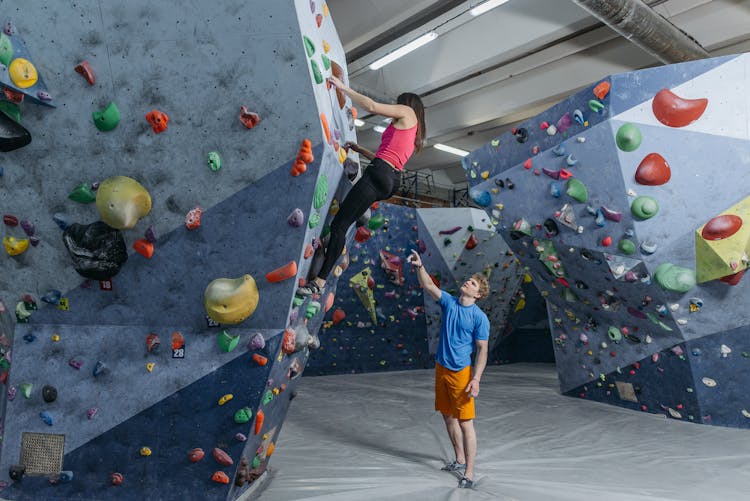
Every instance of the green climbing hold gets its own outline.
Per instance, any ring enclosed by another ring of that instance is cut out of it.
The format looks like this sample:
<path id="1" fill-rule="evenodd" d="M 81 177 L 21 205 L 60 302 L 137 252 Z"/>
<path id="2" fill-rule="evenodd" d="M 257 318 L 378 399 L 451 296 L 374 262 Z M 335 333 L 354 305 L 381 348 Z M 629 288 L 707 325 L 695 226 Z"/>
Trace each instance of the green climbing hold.
<path id="1" fill-rule="evenodd" d="M 381 227 L 385 222 L 385 218 L 383 214 L 378 213 L 370 218 L 368 225 L 369 229 L 374 230 L 375 230 Z"/>
<path id="2" fill-rule="evenodd" d="M 596 113 L 602 113 L 605 107 L 604 104 L 597 100 L 590 100 L 588 104 L 590 109 Z"/>
<path id="3" fill-rule="evenodd" d="M 686 292 L 696 286 L 696 277 L 695 272 L 691 269 L 674 265 L 670 263 L 663 263 L 654 270 L 654 277 L 657 282 L 663 289 L 676 292 Z"/>
<path id="4" fill-rule="evenodd" d="M 311 59 L 310 61 L 311 67 L 313 73 L 314 79 L 317 84 L 322 84 L 323 82 L 323 77 L 319 67 L 316 62 L 316 61 Z"/>
<path id="5" fill-rule="evenodd" d="M 308 222 L 308 225 L 310 229 L 312 229 L 316 227 L 320 224 L 321 220 L 320 214 L 319 212 L 315 212 L 310 215 Z"/>
<path id="6" fill-rule="evenodd" d="M 618 248 L 623 254 L 630 255 L 634 254 L 636 247 L 633 241 L 626 239 L 621 239 L 618 245 Z"/>
<path id="7" fill-rule="evenodd" d="M 293 306 L 295 307 L 299 307 L 305 300 L 305 298 L 304 297 L 300 297 L 296 295 L 293 298 Z"/>
<path id="8" fill-rule="evenodd" d="M 642 137 L 640 129 L 635 125 L 631 123 L 626 123 L 619 128 L 616 135 L 616 144 L 622 151 L 631 152 L 637 149 L 640 145 L 642 141 Z"/>
<path id="9" fill-rule="evenodd" d="M 303 35 L 304 44 L 306 52 L 308 57 L 312 57 L 314 54 L 316 50 L 314 42 L 308 37 Z"/>
<path id="10" fill-rule="evenodd" d="M 7 67 L 10 63 L 13 58 L 14 52 L 13 46 L 11 40 L 5 33 L 0 35 L 0 62 Z"/>
<path id="11" fill-rule="evenodd" d="M 309 319 L 313 318 L 319 311 L 321 306 L 319 302 L 313 301 L 311 301 L 306 308 L 305 316 L 308 320 Z"/>
<path id="12" fill-rule="evenodd" d="M 218 336 L 217 341 L 220 349 L 225 352 L 230 352 L 234 350 L 237 346 L 239 342 L 240 338 L 239 334 L 234 336 L 230 335 L 225 329 Z"/>
<path id="13" fill-rule="evenodd" d="M 33 384 L 28 382 L 24 382 L 19 385 L 19 389 L 22 395 L 27 399 L 31 398 L 31 393 L 33 386 Z"/>
<path id="14" fill-rule="evenodd" d="M 637 218 L 641 220 L 646 220 L 656 215 L 659 210 L 659 206 L 656 200 L 652 197 L 644 195 L 635 198 L 631 205 L 631 213 Z"/>
<path id="15" fill-rule="evenodd" d="M 524 218 L 517 220 L 513 225 L 513 231 L 527 236 L 531 236 L 531 224 Z"/>
<path id="16" fill-rule="evenodd" d="M 321 54 L 321 59 L 323 63 L 324 68 L 327 70 L 328 70 L 331 68 L 331 64 L 330 60 L 325 54 Z"/>
<path id="17" fill-rule="evenodd" d="M 616 327 L 612 326 L 610 326 L 608 330 L 608 337 L 614 342 L 619 342 L 622 338 L 622 334 L 620 330 Z"/>
<path id="18" fill-rule="evenodd" d="M 320 209 L 324 205 L 327 200 L 328 194 L 328 188 L 327 177 L 323 174 L 321 174 L 318 179 L 316 183 L 313 201 L 313 207 L 316 209 Z"/>
<path id="19" fill-rule="evenodd" d="M 274 396 L 273 392 L 271 390 L 267 390 L 264 395 L 262 401 L 263 405 L 267 405 L 269 403 L 273 400 Z"/>
<path id="20" fill-rule="evenodd" d="M 239 424 L 243 424 L 249 422 L 252 417 L 252 410 L 248 407 L 244 407 L 235 412 L 234 417 L 234 421 Z"/>
<path id="21" fill-rule="evenodd" d="M 76 187 L 68 196 L 68 198 L 74 201 L 81 203 L 91 203 L 96 201 L 96 195 L 92 189 L 89 183 L 84 182 Z"/>
<path id="22" fill-rule="evenodd" d="M 588 199 L 588 192 L 586 186 L 579 180 L 575 178 L 568 179 L 566 194 L 575 200 L 582 203 L 586 202 Z"/>
<path id="23" fill-rule="evenodd" d="M 15 103 L 8 101 L 0 101 L 0 110 L 6 114 L 19 124 L 21 123 L 21 116 L 20 107 Z"/>
<path id="24" fill-rule="evenodd" d="M 330 225 L 325 225 L 321 231 L 320 238 L 321 240 L 326 238 L 330 233 L 331 230 Z"/>
<path id="25" fill-rule="evenodd" d="M 207 156 L 207 161 L 209 168 L 210 166 L 211 171 L 215 172 L 221 169 L 222 163 L 220 155 L 217 151 L 210 151 Z"/>
<path id="26" fill-rule="evenodd" d="M 120 118 L 120 112 L 114 102 L 110 102 L 110 104 L 104 109 L 100 111 L 96 111 L 92 113 L 94 123 L 98 130 L 104 132 L 112 130 L 119 124 Z"/>
<path id="27" fill-rule="evenodd" d="M 260 467 L 261 463 L 261 461 L 260 456 L 258 456 L 256 455 L 253 459 L 251 465 L 253 469 L 256 469 Z"/>

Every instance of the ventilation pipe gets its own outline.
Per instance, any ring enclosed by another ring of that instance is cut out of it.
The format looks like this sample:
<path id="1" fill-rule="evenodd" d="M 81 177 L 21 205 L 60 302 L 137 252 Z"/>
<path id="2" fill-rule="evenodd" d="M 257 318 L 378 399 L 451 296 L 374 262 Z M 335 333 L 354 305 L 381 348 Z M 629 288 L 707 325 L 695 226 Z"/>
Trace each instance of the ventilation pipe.
<path id="1" fill-rule="evenodd" d="M 641 0 L 571 0 L 610 27 L 622 36 L 652 55 L 665 64 L 670 64 L 706 58 L 711 56 L 698 42 L 664 18 Z"/>

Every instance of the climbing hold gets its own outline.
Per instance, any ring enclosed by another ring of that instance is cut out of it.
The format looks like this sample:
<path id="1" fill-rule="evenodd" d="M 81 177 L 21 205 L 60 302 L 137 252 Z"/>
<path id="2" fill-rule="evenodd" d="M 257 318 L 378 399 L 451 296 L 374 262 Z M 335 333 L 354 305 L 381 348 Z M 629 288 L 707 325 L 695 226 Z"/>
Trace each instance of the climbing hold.
<path id="1" fill-rule="evenodd" d="M 192 230 L 200 227 L 202 214 L 202 209 L 199 205 L 187 212 L 185 219 L 185 225 L 188 230 Z"/>
<path id="2" fill-rule="evenodd" d="M 62 293 L 58 290 L 52 289 L 40 297 L 42 301 L 47 303 L 56 305 L 59 304 L 61 297 Z"/>
<path id="3" fill-rule="evenodd" d="M 95 84 L 95 77 L 93 69 L 88 61 L 84 60 L 75 66 L 74 70 L 79 74 L 92 86 Z"/>
<path id="4" fill-rule="evenodd" d="M 216 471 L 212 476 L 212 481 L 223 484 L 229 484 L 230 480 L 226 473 L 222 471 Z"/>
<path id="5" fill-rule="evenodd" d="M 319 67 L 314 59 L 310 59 L 310 66 L 313 74 L 314 80 L 316 84 L 322 84 L 324 80 L 321 72 Z"/>
<path id="6" fill-rule="evenodd" d="M 472 233 L 469 237 L 464 247 L 468 250 L 474 249 L 478 244 L 479 243 L 478 238 L 475 233 Z"/>
<path id="7" fill-rule="evenodd" d="M 608 219 L 608 220 L 616 222 L 620 222 L 622 217 L 622 213 L 617 211 L 612 210 L 602 205 L 600 209 L 604 218 Z"/>
<path id="8" fill-rule="evenodd" d="M 147 258 L 152 258 L 154 251 L 154 244 L 146 239 L 138 239 L 133 243 L 133 247 L 138 253 Z"/>
<path id="9" fill-rule="evenodd" d="M 140 448 L 139 452 L 141 456 L 146 457 L 147 457 L 152 455 L 152 450 L 148 447 L 146 446 L 144 446 Z"/>
<path id="10" fill-rule="evenodd" d="M 590 100 L 588 104 L 591 111 L 592 111 L 598 114 L 602 114 L 605 110 L 605 106 L 600 102 L 596 100 Z"/>
<path id="11" fill-rule="evenodd" d="M 34 65 L 26 59 L 18 57 L 12 60 L 8 68 L 8 73 L 14 85 L 20 89 L 25 89 L 33 86 L 38 80 L 38 74 Z"/>
<path id="12" fill-rule="evenodd" d="M 553 197 L 558 198 L 561 196 L 561 191 L 560 184 L 556 181 L 551 181 L 550 184 L 550 193 Z"/>
<path id="13" fill-rule="evenodd" d="M 5 214 L 4 216 L 3 214 L 3 223 L 8 226 L 13 227 L 14 227 L 18 226 L 19 222 L 17 217 L 9 214 Z"/>
<path id="14" fill-rule="evenodd" d="M 355 241 L 362 243 L 366 241 L 371 237 L 371 233 L 369 229 L 367 227 L 363 226 L 358 228 L 355 234 Z"/>
<path id="15" fill-rule="evenodd" d="M 696 285 L 696 276 L 694 271 L 688 268 L 674 265 L 670 263 L 664 263 L 656 267 L 653 273 L 654 278 L 663 289 L 676 292 L 686 292 L 691 289 Z"/>
<path id="16" fill-rule="evenodd" d="M 657 249 L 657 244 L 654 243 L 649 241 L 643 241 L 645 242 L 641 242 L 640 247 L 641 253 L 649 255 L 655 253 Z"/>
<path id="17" fill-rule="evenodd" d="M 110 102 L 103 110 L 92 112 L 92 117 L 95 125 L 98 130 L 104 132 L 110 131 L 117 127 L 121 118 L 119 110 L 114 102 Z"/>
<path id="18" fill-rule="evenodd" d="M 332 315 L 332 319 L 333 325 L 336 325 L 342 321 L 346 318 L 346 315 L 344 311 L 340 308 L 339 308 L 334 311 Z"/>
<path id="19" fill-rule="evenodd" d="M 610 326 L 607 333 L 610 340 L 614 342 L 619 342 L 622 338 L 622 332 L 617 327 L 611 326 Z"/>
<path id="20" fill-rule="evenodd" d="M 123 481 L 123 475 L 120 473 L 115 472 L 117 473 L 112 473 L 110 476 L 110 481 L 113 486 L 118 486 L 122 485 Z"/>
<path id="21" fill-rule="evenodd" d="M 42 389 L 42 394 L 43 400 L 47 403 L 54 402 L 57 398 L 58 394 L 56 388 L 50 385 L 45 385 Z"/>
<path id="22" fill-rule="evenodd" d="M 109 373 L 109 369 L 104 362 L 100 361 L 97 361 L 92 371 L 92 376 L 97 377 L 101 375 L 105 375 Z"/>
<path id="23" fill-rule="evenodd" d="M 557 132 L 557 127 L 554 125 L 549 125 L 546 129 L 546 131 L 547 135 L 552 136 L 554 136 Z"/>
<path id="24" fill-rule="evenodd" d="M 368 223 L 368 229 L 375 230 L 381 227 L 386 221 L 384 216 L 381 212 L 371 217 Z"/>
<path id="25" fill-rule="evenodd" d="M 146 120 L 151 124 L 152 129 L 154 133 L 158 134 L 167 130 L 169 118 L 168 118 L 167 114 L 155 109 L 145 115 Z"/>
<path id="26" fill-rule="evenodd" d="M 147 352 L 152 353 L 156 353 L 160 345 L 160 339 L 158 335 L 154 333 L 149 333 L 146 337 L 146 344 Z"/>
<path id="27" fill-rule="evenodd" d="M 668 89 L 661 89 L 654 97 L 652 104 L 652 109 L 655 117 L 662 123 L 670 127 L 683 127 L 690 124 L 702 116 L 708 104 L 708 99 L 704 98 L 694 99 L 685 99 L 678 96 Z"/>
<path id="28" fill-rule="evenodd" d="M 221 169 L 222 163 L 220 154 L 216 151 L 210 151 L 207 155 L 207 162 L 209 167 L 211 171 L 215 172 Z"/>
<path id="29" fill-rule="evenodd" d="M 265 346 L 265 341 L 263 335 L 260 333 L 255 333 L 251 338 L 248 344 L 248 350 L 254 351 L 255 350 L 262 350 Z"/>
<path id="30" fill-rule="evenodd" d="M 6 252 L 11 256 L 16 256 L 21 254 L 27 250 L 30 243 L 30 239 L 17 239 L 11 236 L 3 237 L 3 242 Z"/>
<path id="31" fill-rule="evenodd" d="M 256 364 L 260 366 L 264 366 L 267 364 L 268 360 L 266 357 L 256 353 L 252 355 L 252 359 Z"/>
<path id="32" fill-rule="evenodd" d="M 116 275 L 128 258 L 124 239 L 121 232 L 100 221 L 88 225 L 72 224 L 63 232 L 63 241 L 72 259 L 75 270 L 84 277 L 96 280 L 107 280 Z"/>
<path id="33" fill-rule="evenodd" d="M 516 239 L 524 235 L 531 236 L 531 225 L 528 221 L 522 218 L 513 223 L 513 231 L 510 235 Z"/>
<path id="34" fill-rule="evenodd" d="M 193 448 L 193 449 L 189 451 L 188 456 L 189 461 L 193 463 L 196 463 L 203 459 L 204 455 L 204 452 L 202 448 Z"/>
<path id="35" fill-rule="evenodd" d="M 583 125 L 585 124 L 585 119 L 581 110 L 578 109 L 574 110 L 573 115 L 574 119 L 578 124 Z"/>
<path id="36" fill-rule="evenodd" d="M 96 196 L 96 205 L 102 219 L 106 224 L 116 229 L 129 229 L 134 227 L 139 219 L 147 215 L 151 209 L 151 198 L 148 191 L 136 180 L 125 176 L 114 176 L 106 179 L 100 183 Z"/>
<path id="37" fill-rule="evenodd" d="M 703 377 L 701 380 L 704 385 L 708 387 L 716 387 L 718 383 L 713 379 L 708 377 Z"/>
<path id="38" fill-rule="evenodd" d="M 54 422 L 52 415 L 49 412 L 45 411 L 41 411 L 39 415 L 43 422 L 49 426 L 53 426 Z"/>
<path id="39" fill-rule="evenodd" d="M 606 97 L 610 90 L 610 82 L 605 80 L 599 83 L 595 86 L 593 90 L 593 94 L 601 101 Z"/>
<path id="40" fill-rule="evenodd" d="M 618 244 L 618 248 L 623 254 L 630 255 L 634 254 L 635 250 L 635 245 L 633 241 L 628 239 L 622 239 Z"/>
<path id="41" fill-rule="evenodd" d="M 96 199 L 96 195 L 92 189 L 89 183 L 84 182 L 73 189 L 68 196 L 68 198 L 74 201 L 81 203 L 93 203 Z"/>
<path id="42" fill-rule="evenodd" d="M 239 432 L 234 435 L 234 439 L 239 442 L 246 442 L 247 440 L 247 436 L 242 433 Z"/>
<path id="43" fill-rule="evenodd" d="M 254 429 L 254 434 L 257 435 L 259 434 L 262 428 L 264 421 L 264 414 L 263 410 L 258 410 L 256 414 Z"/>
<path id="44" fill-rule="evenodd" d="M 313 207 L 316 209 L 321 209 L 327 200 L 328 194 L 328 189 L 327 176 L 321 173 L 316 182 L 313 198 Z"/>
<path id="45" fill-rule="evenodd" d="M 553 219 L 549 218 L 544 221 L 543 226 L 546 231 L 551 235 L 549 236 L 555 236 L 559 233 L 559 229 L 556 223 Z"/>
<path id="46" fill-rule="evenodd" d="M 622 151 L 631 152 L 637 149 L 640 145 L 642 141 L 642 135 L 640 129 L 635 125 L 631 123 L 626 123 L 620 126 L 616 134 L 616 144 Z"/>
<path id="47" fill-rule="evenodd" d="M 612 240 L 611 236 L 607 236 L 603 238 L 601 242 L 601 245 L 607 247 L 611 246 L 612 242 Z"/>
<path id="48" fill-rule="evenodd" d="M 725 214 L 713 218 L 706 223 L 701 231 L 701 235 L 704 240 L 716 241 L 728 238 L 735 234 L 743 226 L 743 221 L 741 217 L 733 214 Z"/>
<path id="49" fill-rule="evenodd" d="M 288 224 L 293 227 L 301 227 L 304 223 L 304 214 L 300 208 L 295 208 L 292 212 L 287 219 Z"/>
<path id="50" fill-rule="evenodd" d="M 308 319 L 313 318 L 319 312 L 321 305 L 316 301 L 312 301 L 306 306 L 305 317 Z"/>
<path id="51" fill-rule="evenodd" d="M 512 128 L 512 133 L 515 137 L 518 143 L 525 143 L 528 139 L 528 133 L 527 129 L 523 128 L 514 128 L 513 130 Z"/>
<path id="52" fill-rule="evenodd" d="M 226 330 L 222 330 L 219 334 L 217 339 L 217 343 L 220 349 L 225 352 L 230 352 L 234 350 L 237 346 L 239 344 L 240 336 L 239 334 L 233 336 L 229 334 Z"/>
<path id="53" fill-rule="evenodd" d="M 305 172 L 307 168 L 307 164 L 314 161 L 314 157 L 312 151 L 312 144 L 309 139 L 305 138 L 302 142 L 293 166 L 291 170 L 291 174 L 296 177 Z"/>
<path id="54" fill-rule="evenodd" d="M 233 394 L 226 394 L 219 398 L 218 403 L 219 406 L 223 406 L 225 404 L 229 401 L 233 399 Z"/>
<path id="55" fill-rule="evenodd" d="M 295 277 L 297 273 L 297 265 L 296 261 L 290 261 L 290 262 L 276 269 L 269 272 L 265 275 L 266 280 L 270 283 L 275 283 Z"/>
<path id="56" fill-rule="evenodd" d="M 310 38 L 305 35 L 303 35 L 303 40 L 305 49 L 308 57 L 312 57 L 314 54 L 316 49 L 314 43 Z"/>
<path id="57" fill-rule="evenodd" d="M 241 105 L 239 118 L 241 122 L 246 128 L 251 129 L 255 127 L 261 120 L 259 114 L 250 111 L 245 105 Z"/>
<path id="58" fill-rule="evenodd" d="M 571 126 L 573 122 L 569 112 L 567 112 L 557 121 L 556 126 L 558 132 L 563 133 Z"/>
<path id="59" fill-rule="evenodd" d="M 229 466 L 233 465 L 233 461 L 229 455 L 219 447 L 214 448 L 212 453 L 215 460 L 219 463 L 224 466 Z"/>
<path id="60" fill-rule="evenodd" d="M 0 34 L 0 63 L 7 67 L 10 63 L 13 57 L 14 53 L 13 45 L 10 39 L 5 33 Z"/>
<path id="61" fill-rule="evenodd" d="M 571 167 L 575 166 L 578 162 L 578 160 L 574 157 L 572 153 L 567 156 L 566 161 L 567 166 Z"/>
<path id="62" fill-rule="evenodd" d="M 635 174 L 635 179 L 637 183 L 644 185 L 658 186 L 667 183 L 671 177 L 671 169 L 664 157 L 657 153 L 649 153 L 640 163 Z"/>
<path id="63" fill-rule="evenodd" d="M 570 178 L 567 183 L 566 194 L 575 200 L 581 203 L 585 203 L 588 199 L 588 192 L 586 186 L 579 180 L 575 178 Z"/>
<path id="64" fill-rule="evenodd" d="M 258 305 L 259 293 L 255 280 L 251 275 L 246 274 L 236 279 L 224 278 L 216 279 L 209 283 L 204 292 L 204 306 L 209 317 L 216 322 L 223 324 L 239 324 L 252 315 Z"/>
<path id="65" fill-rule="evenodd" d="M 475 189 L 470 190 L 470 196 L 473 201 L 478 205 L 482 207 L 486 207 L 490 205 L 491 201 L 491 195 L 486 191 Z"/>
<path id="66" fill-rule="evenodd" d="M 252 410 L 248 407 L 244 407 L 235 412 L 234 417 L 234 421 L 239 424 L 243 424 L 248 422 L 252 417 Z"/>
<path id="67" fill-rule="evenodd" d="M 641 220 L 645 220 L 650 218 L 657 214 L 659 206 L 656 200 L 652 197 L 643 195 L 635 198 L 631 205 L 631 213 L 637 218 Z"/>
<path id="68" fill-rule="evenodd" d="M 151 362 L 147 363 L 146 364 L 146 368 L 149 373 L 153 372 L 153 370 L 155 367 L 155 363 Z"/>

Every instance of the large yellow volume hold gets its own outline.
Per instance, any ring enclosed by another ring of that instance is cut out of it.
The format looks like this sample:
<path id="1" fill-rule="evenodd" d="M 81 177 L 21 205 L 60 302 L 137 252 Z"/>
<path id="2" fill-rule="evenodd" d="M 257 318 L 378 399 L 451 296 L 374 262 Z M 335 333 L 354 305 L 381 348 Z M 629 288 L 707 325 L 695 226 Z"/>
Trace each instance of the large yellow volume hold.
<path id="1" fill-rule="evenodd" d="M 247 274 L 235 279 L 227 278 L 214 279 L 206 288 L 204 294 L 204 306 L 209 317 L 220 324 L 239 324 L 252 315 L 256 309 L 259 299 L 259 292 L 254 278 Z"/>
<path id="2" fill-rule="evenodd" d="M 129 229 L 134 227 L 140 219 L 148 214 L 151 209 L 151 198 L 148 191 L 137 181 L 129 177 L 123 176 L 116 176 L 104 180 L 97 189 L 96 204 L 103 222 L 115 229 Z"/>

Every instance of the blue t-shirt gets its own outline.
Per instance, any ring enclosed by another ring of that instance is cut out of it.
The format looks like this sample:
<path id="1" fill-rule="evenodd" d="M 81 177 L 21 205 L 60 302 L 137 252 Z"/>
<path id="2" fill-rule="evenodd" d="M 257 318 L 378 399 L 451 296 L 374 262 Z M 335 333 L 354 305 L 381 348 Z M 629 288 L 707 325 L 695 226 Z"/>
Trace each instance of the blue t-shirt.
<path id="1" fill-rule="evenodd" d="M 442 318 L 439 342 L 436 355 L 436 361 L 449 370 L 458 371 L 471 364 L 471 355 L 476 340 L 487 340 L 489 336 L 489 321 L 485 313 L 475 304 L 468 306 L 461 305 L 458 298 L 451 295 L 441 290 L 441 296 L 438 301 L 442 310 Z"/>

